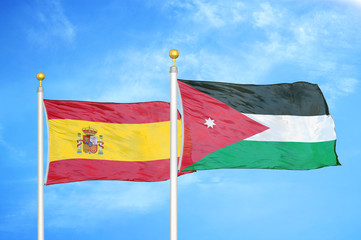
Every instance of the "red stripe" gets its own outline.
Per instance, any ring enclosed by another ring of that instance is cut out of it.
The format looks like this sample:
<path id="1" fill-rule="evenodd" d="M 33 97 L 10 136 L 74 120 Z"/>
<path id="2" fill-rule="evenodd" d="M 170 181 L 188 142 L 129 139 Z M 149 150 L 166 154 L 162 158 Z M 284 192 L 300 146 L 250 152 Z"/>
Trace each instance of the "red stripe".
<path id="1" fill-rule="evenodd" d="M 62 160 L 50 162 L 46 184 L 47 185 L 92 180 L 117 180 L 128 181 L 151 182 L 168 180 L 170 174 L 169 163 L 169 159 L 152 161 L 135 162 L 102 160 L 78 159 L 68 159 L 66 160 Z M 179 176 L 190 172 L 191 171 L 179 173 Z"/>
<path id="2" fill-rule="evenodd" d="M 81 120 L 95 122 L 117 123 L 130 124 L 136 124 L 157 122 L 170 121 L 170 104 L 166 102 L 161 102 L 159 101 L 155 102 L 133 103 L 109 103 L 95 102 L 73 101 L 43 100 L 46 108 L 48 119 L 64 119 Z M 178 119 L 180 119 L 180 115 L 178 112 Z"/>
<path id="3" fill-rule="evenodd" d="M 215 151 L 243 140 L 249 137 L 264 131 L 269 128 L 249 118 L 245 115 L 209 95 L 202 92 L 185 83 L 178 81 L 181 94 L 181 98 L 183 106 L 184 130 L 184 144 L 181 170 L 189 166 Z M 211 120 L 216 124 L 210 127 L 205 124 L 207 119 Z"/>

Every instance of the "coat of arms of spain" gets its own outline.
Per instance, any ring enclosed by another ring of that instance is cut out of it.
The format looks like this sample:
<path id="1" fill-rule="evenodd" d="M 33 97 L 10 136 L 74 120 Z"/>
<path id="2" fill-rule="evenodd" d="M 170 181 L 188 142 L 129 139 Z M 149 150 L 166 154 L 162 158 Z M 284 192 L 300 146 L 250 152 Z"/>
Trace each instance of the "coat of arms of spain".
<path id="1" fill-rule="evenodd" d="M 92 154 L 96 154 L 98 151 L 98 154 L 103 154 L 104 144 L 102 135 L 99 135 L 99 141 L 97 136 L 94 136 L 98 133 L 96 129 L 89 126 L 90 127 L 84 128 L 82 130 L 84 134 L 82 139 L 81 137 L 81 133 L 78 133 L 77 148 L 77 153 L 82 153 L 81 149 L 81 145 L 83 145 L 83 152 L 85 153 Z M 99 152 L 98 149 L 98 145 L 99 147 Z"/>

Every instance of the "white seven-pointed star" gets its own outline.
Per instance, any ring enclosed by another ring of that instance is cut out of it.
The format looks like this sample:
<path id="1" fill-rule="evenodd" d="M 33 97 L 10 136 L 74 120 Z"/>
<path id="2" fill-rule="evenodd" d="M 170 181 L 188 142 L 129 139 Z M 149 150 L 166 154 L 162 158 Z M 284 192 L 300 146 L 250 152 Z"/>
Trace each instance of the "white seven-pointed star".
<path id="1" fill-rule="evenodd" d="M 210 118 L 209 118 L 204 120 L 207 121 L 203 124 L 208 126 L 207 127 L 207 128 L 211 127 L 212 129 L 214 125 L 217 125 L 213 122 L 215 121 Z"/>

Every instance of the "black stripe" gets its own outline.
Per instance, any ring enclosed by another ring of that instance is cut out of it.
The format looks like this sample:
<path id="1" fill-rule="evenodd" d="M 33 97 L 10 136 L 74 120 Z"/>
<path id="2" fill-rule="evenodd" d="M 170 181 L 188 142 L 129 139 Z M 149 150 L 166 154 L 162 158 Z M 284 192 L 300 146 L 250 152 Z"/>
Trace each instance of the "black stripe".
<path id="1" fill-rule="evenodd" d="M 243 113 L 256 114 L 289 115 L 305 116 L 328 115 L 329 113 L 328 107 L 323 95 L 317 84 L 313 84 L 305 82 L 288 83 L 267 85 L 236 84 L 219 82 L 197 81 L 183 80 L 179 79 L 179 80 L 204 93 L 222 102 Z"/>

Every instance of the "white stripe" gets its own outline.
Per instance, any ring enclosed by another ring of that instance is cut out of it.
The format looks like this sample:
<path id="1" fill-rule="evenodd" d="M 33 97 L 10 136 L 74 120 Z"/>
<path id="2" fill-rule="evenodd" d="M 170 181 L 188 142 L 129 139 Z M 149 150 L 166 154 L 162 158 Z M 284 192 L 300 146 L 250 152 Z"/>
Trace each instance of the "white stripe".
<path id="1" fill-rule="evenodd" d="M 293 142 L 316 142 L 336 140 L 335 128 L 333 119 L 331 115 L 311 116 L 302 116 L 280 115 L 271 115 L 249 114 L 244 114 L 248 117 L 270 128 L 263 132 L 246 139 L 246 140 L 261 141 L 270 141 Z"/>

